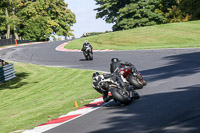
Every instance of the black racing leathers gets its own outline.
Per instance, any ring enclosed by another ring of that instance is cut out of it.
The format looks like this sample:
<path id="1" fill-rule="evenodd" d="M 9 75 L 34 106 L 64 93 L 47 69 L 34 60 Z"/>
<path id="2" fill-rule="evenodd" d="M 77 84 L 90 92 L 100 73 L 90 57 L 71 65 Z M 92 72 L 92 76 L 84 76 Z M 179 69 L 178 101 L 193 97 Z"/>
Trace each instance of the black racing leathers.
<path id="1" fill-rule="evenodd" d="M 104 101 L 107 102 L 112 99 L 112 98 L 113 97 L 108 95 L 109 89 L 109 85 L 106 81 L 105 83 L 104 80 L 109 79 L 110 79 L 115 82 L 120 82 L 122 86 L 123 84 L 124 86 L 124 83 L 122 79 L 121 79 L 119 74 L 115 73 L 111 73 L 113 74 L 106 74 L 100 75 L 97 77 L 95 77 L 95 80 L 93 77 L 93 88 L 97 91 L 102 94 L 103 98 Z"/>
<path id="2" fill-rule="evenodd" d="M 130 67 L 134 70 L 136 70 L 135 66 L 132 64 L 131 63 L 120 60 L 116 62 L 111 62 L 110 67 L 110 72 L 113 73 L 119 73 L 119 71 L 121 68 Z"/>
<path id="3" fill-rule="evenodd" d="M 109 89 L 109 84 L 108 80 L 110 80 L 114 82 L 119 82 L 121 86 L 127 86 L 131 85 L 127 82 L 123 81 L 124 80 L 122 75 L 121 75 L 118 73 L 113 73 L 109 74 L 105 74 L 99 75 L 95 77 L 93 77 L 93 88 L 97 91 L 102 94 L 104 102 L 107 102 L 113 98 L 113 97 L 108 95 Z M 133 92 L 133 96 L 135 99 L 139 99 L 140 97 L 138 93 L 134 90 L 131 92 Z"/>
<path id="4" fill-rule="evenodd" d="M 92 52 L 93 47 L 92 46 L 90 43 L 84 43 L 82 48 L 81 51 L 85 51 L 87 47 L 90 47 Z"/>

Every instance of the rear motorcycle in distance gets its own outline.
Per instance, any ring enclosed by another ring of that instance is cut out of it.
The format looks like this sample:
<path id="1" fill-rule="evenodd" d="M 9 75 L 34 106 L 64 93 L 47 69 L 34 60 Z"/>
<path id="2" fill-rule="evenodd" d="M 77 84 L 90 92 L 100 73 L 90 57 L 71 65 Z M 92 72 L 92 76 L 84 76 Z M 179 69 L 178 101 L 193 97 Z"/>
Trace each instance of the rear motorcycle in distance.
<path id="1" fill-rule="evenodd" d="M 87 46 L 89 47 L 85 47 L 85 49 L 83 51 L 84 56 L 86 60 L 93 60 L 93 52 L 91 48 L 92 47 Z"/>

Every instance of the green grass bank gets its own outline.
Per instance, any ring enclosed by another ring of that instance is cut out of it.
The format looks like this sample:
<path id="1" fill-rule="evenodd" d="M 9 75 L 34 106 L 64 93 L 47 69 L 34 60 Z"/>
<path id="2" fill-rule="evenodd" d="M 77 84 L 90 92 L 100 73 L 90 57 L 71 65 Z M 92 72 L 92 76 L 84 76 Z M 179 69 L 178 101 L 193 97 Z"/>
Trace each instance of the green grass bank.
<path id="1" fill-rule="evenodd" d="M 125 50 L 146 49 L 152 49 L 173 48 L 183 48 L 200 47 L 200 21 L 189 21 L 191 22 L 176 23 L 166 24 L 151 26 L 137 28 L 129 30 L 120 31 L 102 34 L 100 35 L 92 36 L 75 40 L 68 44 L 65 48 L 70 49 L 81 49 L 83 44 L 85 40 L 87 40 L 91 43 L 95 50 L 96 49 L 104 49 Z"/>
<path id="2" fill-rule="evenodd" d="M 92 87 L 92 75 L 93 71 L 85 70 L 73 69 L 53 67 L 48 67 L 30 64 L 20 63 L 14 63 L 16 74 L 16 78 L 0 85 L 0 133 L 8 133 L 12 131 L 29 129 L 39 125 L 45 123 L 49 120 L 54 119 L 61 115 L 66 114 L 71 111 L 78 109 L 73 106 L 76 99 L 80 107 L 88 103 L 94 99 L 100 96 Z"/>
<path id="3" fill-rule="evenodd" d="M 62 68 L 52 67 L 48 67 L 30 64 L 20 63 L 14 63 L 17 78 L 0 85 L 0 133 L 8 133 L 12 131 L 29 129 L 41 124 L 45 123 L 49 120 L 54 119 L 61 115 L 66 114 L 71 111 L 76 109 L 73 102 L 77 99 L 79 106 L 82 106 L 87 103 L 100 96 L 92 87 L 92 78 L 91 78 L 93 71 L 85 70 Z M 74 40 L 65 47 L 71 49 L 80 49 L 85 40 L 89 41 L 95 49 L 106 49 L 123 50 L 146 49 L 175 48 L 181 48 L 200 47 L 200 21 L 190 21 L 192 22 L 177 23 L 160 25 L 137 28 L 129 30 L 115 32 Z"/>

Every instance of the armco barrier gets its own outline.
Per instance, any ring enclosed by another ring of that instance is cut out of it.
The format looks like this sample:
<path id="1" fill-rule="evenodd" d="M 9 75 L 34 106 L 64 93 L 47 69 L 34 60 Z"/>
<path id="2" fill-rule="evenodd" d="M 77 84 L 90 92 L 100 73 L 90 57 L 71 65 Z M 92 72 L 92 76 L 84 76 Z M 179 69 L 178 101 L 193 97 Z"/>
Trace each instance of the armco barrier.
<path id="1" fill-rule="evenodd" d="M 0 67 L 0 83 L 6 82 L 7 81 L 16 77 L 15 74 L 13 63 L 9 63 L 11 64 L 8 64 L 4 66 Z"/>

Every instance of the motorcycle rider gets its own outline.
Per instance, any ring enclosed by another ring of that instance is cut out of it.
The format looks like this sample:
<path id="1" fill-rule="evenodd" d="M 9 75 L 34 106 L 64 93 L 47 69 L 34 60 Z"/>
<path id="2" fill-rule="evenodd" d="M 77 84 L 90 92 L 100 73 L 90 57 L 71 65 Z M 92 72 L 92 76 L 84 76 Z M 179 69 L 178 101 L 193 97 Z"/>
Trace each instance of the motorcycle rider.
<path id="1" fill-rule="evenodd" d="M 129 69 L 130 71 L 138 73 L 138 71 L 134 65 L 128 62 L 120 60 L 117 58 L 113 58 L 111 59 L 110 68 L 110 72 L 113 73 L 119 73 L 125 77 L 126 77 L 128 76 L 126 72 L 123 70 Z M 145 80 L 142 81 L 143 86 L 146 86 L 147 84 Z"/>
<path id="2" fill-rule="evenodd" d="M 85 51 L 87 47 L 90 47 L 93 54 L 93 48 L 91 44 L 86 40 L 85 41 L 81 50 L 81 51 Z"/>
<path id="3" fill-rule="evenodd" d="M 108 86 L 105 82 L 105 84 L 100 83 L 100 81 L 101 81 L 106 77 L 103 77 L 107 75 L 101 75 L 97 72 L 95 73 L 93 73 L 93 78 L 92 76 L 93 80 L 93 88 L 98 92 L 102 94 L 104 102 L 107 102 L 111 100 L 112 98 L 112 96 L 108 95 Z"/>
<path id="4" fill-rule="evenodd" d="M 117 58 L 113 58 L 111 59 L 110 68 L 110 72 L 113 73 L 118 71 L 116 70 L 121 70 L 118 68 L 132 67 L 133 70 L 136 70 L 135 66 L 132 64 L 131 63 L 120 60 Z"/>
<path id="5" fill-rule="evenodd" d="M 127 84 L 126 85 L 129 83 L 123 81 L 122 76 L 120 74 L 114 73 L 108 74 L 104 74 L 100 75 L 97 71 L 96 73 L 93 73 L 93 88 L 98 92 L 102 94 L 104 102 L 106 102 L 110 101 L 113 97 L 109 95 L 108 96 L 109 91 L 109 89 L 108 91 L 109 86 L 107 82 L 101 82 L 104 81 L 106 79 L 110 78 L 114 81 L 120 81 L 123 85 Z M 133 92 L 133 96 L 135 99 L 139 99 L 140 97 L 138 93 L 134 90 Z"/>

